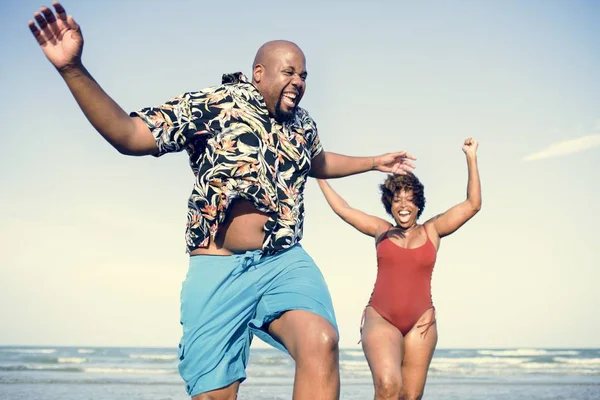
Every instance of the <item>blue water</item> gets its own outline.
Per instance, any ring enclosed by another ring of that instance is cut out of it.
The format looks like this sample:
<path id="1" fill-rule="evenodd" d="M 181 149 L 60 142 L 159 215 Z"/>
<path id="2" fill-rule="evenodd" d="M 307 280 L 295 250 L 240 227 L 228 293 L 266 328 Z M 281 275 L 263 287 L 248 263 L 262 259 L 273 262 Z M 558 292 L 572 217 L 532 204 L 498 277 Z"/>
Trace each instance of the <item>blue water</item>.
<path id="1" fill-rule="evenodd" d="M 177 373 L 176 349 L 160 348 L 0 347 L 0 399 L 14 400 L 36 398 L 71 400 L 79 399 L 120 400 L 130 399 L 175 400 L 187 399 L 182 383 Z M 475 349 L 437 349 L 432 363 L 425 393 L 425 399 L 553 399 L 600 399 L 600 349 L 513 349 L 497 350 Z M 291 399 L 294 365 L 290 357 L 274 349 L 252 349 L 247 381 L 240 388 L 239 400 L 270 399 Z M 341 349 L 340 354 L 340 367 L 342 386 L 341 399 L 371 399 L 373 394 L 370 372 L 360 349 Z"/>

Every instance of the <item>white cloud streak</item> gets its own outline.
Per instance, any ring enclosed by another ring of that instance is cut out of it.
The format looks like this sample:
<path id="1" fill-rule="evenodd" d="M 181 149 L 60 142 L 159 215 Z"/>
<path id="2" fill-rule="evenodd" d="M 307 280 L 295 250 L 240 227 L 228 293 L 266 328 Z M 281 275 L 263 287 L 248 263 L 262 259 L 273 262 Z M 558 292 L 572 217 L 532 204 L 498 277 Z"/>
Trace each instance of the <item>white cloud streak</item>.
<path id="1" fill-rule="evenodd" d="M 526 161 L 535 161 L 537 160 L 553 158 L 565 156 L 577 153 L 600 146 L 600 134 L 592 134 L 577 138 L 555 143 L 540 151 L 529 155 L 523 158 Z"/>

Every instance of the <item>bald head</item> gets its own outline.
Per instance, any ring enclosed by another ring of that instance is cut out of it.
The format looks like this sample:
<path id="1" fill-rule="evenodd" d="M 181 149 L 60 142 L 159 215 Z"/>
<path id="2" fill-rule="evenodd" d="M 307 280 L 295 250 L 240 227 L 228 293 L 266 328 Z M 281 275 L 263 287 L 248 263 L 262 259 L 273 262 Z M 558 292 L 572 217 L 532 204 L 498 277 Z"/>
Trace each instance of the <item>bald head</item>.
<path id="1" fill-rule="evenodd" d="M 275 40 L 263 44 L 257 52 L 253 64 L 253 72 L 252 81 L 264 98 L 271 117 L 281 122 L 291 119 L 305 91 L 307 74 L 305 56 L 301 49 L 293 42 L 282 40 Z"/>
<path id="2" fill-rule="evenodd" d="M 305 60 L 304 54 L 298 45 L 290 41 L 282 40 L 275 40 L 267 42 L 260 47 L 257 52 L 253 64 L 253 70 L 258 64 L 264 65 L 268 64 L 278 57 L 279 54 L 283 52 L 287 53 L 290 52 L 299 54 Z"/>

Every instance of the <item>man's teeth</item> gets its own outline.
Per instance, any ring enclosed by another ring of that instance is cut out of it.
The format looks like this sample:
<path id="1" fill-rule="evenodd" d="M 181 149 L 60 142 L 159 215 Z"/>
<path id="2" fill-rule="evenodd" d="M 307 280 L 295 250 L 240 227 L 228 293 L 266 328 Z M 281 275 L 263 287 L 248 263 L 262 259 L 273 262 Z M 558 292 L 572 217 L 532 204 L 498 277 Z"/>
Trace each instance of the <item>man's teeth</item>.
<path id="1" fill-rule="evenodd" d="M 284 93 L 283 96 L 283 102 L 289 107 L 295 107 L 296 103 L 295 101 L 297 95 L 292 93 Z"/>

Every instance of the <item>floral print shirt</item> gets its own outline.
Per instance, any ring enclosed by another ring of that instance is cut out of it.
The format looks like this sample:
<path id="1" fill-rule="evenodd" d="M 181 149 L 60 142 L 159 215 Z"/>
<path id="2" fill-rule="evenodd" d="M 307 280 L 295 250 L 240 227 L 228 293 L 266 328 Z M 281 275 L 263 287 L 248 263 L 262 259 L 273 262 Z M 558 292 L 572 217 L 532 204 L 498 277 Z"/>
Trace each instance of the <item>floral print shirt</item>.
<path id="1" fill-rule="evenodd" d="M 322 151 L 316 125 L 307 112 L 298 107 L 291 121 L 280 123 L 269 117 L 264 99 L 257 88 L 240 72 L 223 75 L 222 85 L 195 92 L 185 93 L 160 106 L 144 108 L 130 114 L 142 118 L 151 130 L 158 147 L 158 156 L 171 152 L 187 151 L 191 168 L 195 176 L 195 182 L 188 204 L 186 236 L 187 251 L 205 247 L 214 239 L 220 224 L 224 221 L 228 207 L 234 199 L 239 198 L 251 201 L 257 210 L 271 214 L 264 228 L 265 236 L 262 248 L 264 252 L 272 253 L 294 246 L 302 237 L 304 214 L 304 189 L 311 166 L 311 160 Z"/>

